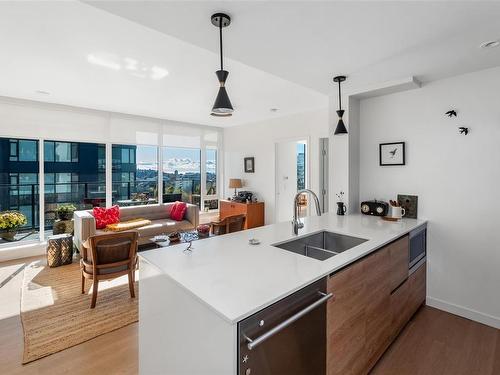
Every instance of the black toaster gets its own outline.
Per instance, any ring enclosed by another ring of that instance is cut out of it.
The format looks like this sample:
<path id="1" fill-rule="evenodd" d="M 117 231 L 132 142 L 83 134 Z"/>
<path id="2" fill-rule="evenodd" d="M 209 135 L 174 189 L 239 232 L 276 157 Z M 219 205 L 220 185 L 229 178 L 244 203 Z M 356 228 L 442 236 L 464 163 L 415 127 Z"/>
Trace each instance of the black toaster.
<path id="1" fill-rule="evenodd" d="M 389 204 L 387 202 L 375 200 L 371 200 L 373 201 L 365 201 L 361 203 L 361 213 L 368 215 L 381 216 L 386 216 L 388 213 L 389 208 Z"/>

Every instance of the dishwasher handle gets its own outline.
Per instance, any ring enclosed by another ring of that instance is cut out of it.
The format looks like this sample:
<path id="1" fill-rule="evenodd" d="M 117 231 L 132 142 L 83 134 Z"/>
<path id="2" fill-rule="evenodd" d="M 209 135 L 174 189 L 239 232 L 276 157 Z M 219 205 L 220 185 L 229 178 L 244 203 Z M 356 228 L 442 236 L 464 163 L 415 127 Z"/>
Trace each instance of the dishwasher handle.
<path id="1" fill-rule="evenodd" d="M 317 293 L 322 296 L 320 299 L 303 309 L 284 321 L 265 333 L 255 339 L 251 339 L 245 335 L 244 336 L 247 341 L 247 346 L 250 351 L 268 339 L 281 331 L 299 319 L 327 301 L 334 296 L 331 292 L 327 294 L 322 292 Z"/>

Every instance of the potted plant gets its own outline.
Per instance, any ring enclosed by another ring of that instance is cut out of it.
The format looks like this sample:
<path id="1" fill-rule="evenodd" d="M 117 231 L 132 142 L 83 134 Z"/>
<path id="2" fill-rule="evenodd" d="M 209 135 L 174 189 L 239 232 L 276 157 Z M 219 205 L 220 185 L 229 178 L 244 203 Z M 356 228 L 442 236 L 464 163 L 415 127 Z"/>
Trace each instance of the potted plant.
<path id="1" fill-rule="evenodd" d="M 5 211 L 0 213 L 0 237 L 8 241 L 14 241 L 14 237 L 17 233 L 17 230 L 22 226 L 27 224 L 27 219 L 25 215 L 17 211 Z"/>
<path id="2" fill-rule="evenodd" d="M 64 204 L 59 206 L 58 206 L 56 210 L 57 216 L 60 220 L 71 220 L 73 216 L 74 211 L 76 211 L 76 207 L 72 204 Z"/>

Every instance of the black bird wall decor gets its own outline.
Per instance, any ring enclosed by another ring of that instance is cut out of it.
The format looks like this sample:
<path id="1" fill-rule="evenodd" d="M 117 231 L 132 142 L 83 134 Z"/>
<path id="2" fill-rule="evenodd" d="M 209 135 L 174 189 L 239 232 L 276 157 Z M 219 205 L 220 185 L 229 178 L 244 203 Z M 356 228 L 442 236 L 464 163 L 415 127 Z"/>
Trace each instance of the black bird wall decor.
<path id="1" fill-rule="evenodd" d="M 446 112 L 445 115 L 447 115 L 449 117 L 457 117 L 457 112 L 454 110 L 450 110 Z"/>
<path id="2" fill-rule="evenodd" d="M 459 127 L 459 134 L 466 135 L 468 135 L 469 131 L 469 128 L 467 127 Z"/>

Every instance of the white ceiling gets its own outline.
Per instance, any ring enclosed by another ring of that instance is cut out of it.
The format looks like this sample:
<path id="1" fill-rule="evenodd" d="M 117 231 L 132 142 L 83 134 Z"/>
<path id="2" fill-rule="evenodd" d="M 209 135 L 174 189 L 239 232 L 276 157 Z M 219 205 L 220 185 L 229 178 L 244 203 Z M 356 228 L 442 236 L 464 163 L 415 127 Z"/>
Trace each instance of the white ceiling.
<path id="1" fill-rule="evenodd" d="M 36 2 L 0 2 L 0 43 L 2 54 L 0 61 L 0 95 L 148 116 L 215 126 L 228 126 L 328 107 L 328 99 L 325 95 L 241 63 L 227 60 L 225 65 L 230 72 L 226 87 L 236 111 L 232 118 L 215 118 L 209 114 L 218 89 L 216 73 L 219 62 L 218 54 L 156 31 L 80 2 L 41 1 Z M 199 32 L 209 35 L 214 47 L 218 41 L 218 31 L 207 19 L 199 28 Z M 279 108 L 278 113 L 271 112 L 269 108 Z M 49 95 L 36 92 L 45 90 Z"/>
<path id="2" fill-rule="evenodd" d="M 489 50 L 478 49 L 482 41 L 500 38 L 500 3 L 475 1 L 463 2 L 441 1 L 341 1 L 225 1 L 100 1 L 91 3 L 100 8 L 215 52 L 218 42 L 210 30 L 210 15 L 216 11 L 225 11 L 234 19 L 226 34 L 226 54 L 236 60 L 324 93 L 336 93 L 331 77 L 340 73 L 349 75 L 345 88 L 355 90 L 381 82 L 413 76 L 424 82 L 500 65 L 500 48 Z"/>
<path id="3" fill-rule="evenodd" d="M 225 1 L 181 1 L 103 1 L 84 3 L 72 1 L 4 2 L 0 3 L 0 44 L 3 48 L 0 63 L 0 95 L 17 97 L 217 126 L 229 126 L 328 107 L 328 95 L 337 95 L 331 77 L 341 73 L 349 76 L 344 89 L 359 92 L 361 88 L 413 75 L 424 82 L 500 65 L 500 48 L 486 50 L 478 47 L 481 42 L 500 38 L 500 2 L 413 2 Z M 224 31 L 226 66 L 230 72 L 227 89 L 236 111 L 232 118 L 212 118 L 209 114 L 218 86 L 214 72 L 218 69 L 218 31 L 210 24 L 210 15 L 217 11 L 226 11 L 232 16 L 232 24 Z M 39 94 L 37 90 L 48 91 L 51 95 Z M 103 64 L 107 66 L 91 64 L 89 60 Z M 279 112 L 270 112 L 270 108 L 279 108 Z"/>

